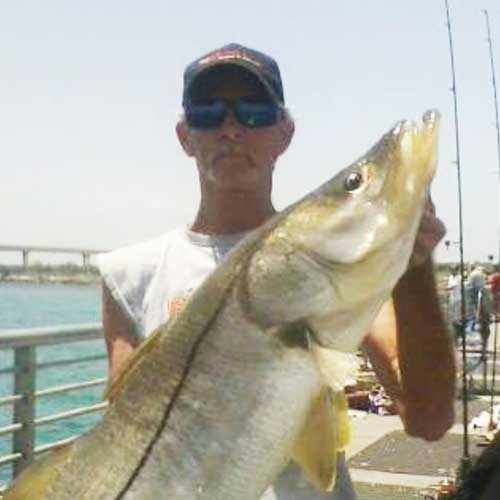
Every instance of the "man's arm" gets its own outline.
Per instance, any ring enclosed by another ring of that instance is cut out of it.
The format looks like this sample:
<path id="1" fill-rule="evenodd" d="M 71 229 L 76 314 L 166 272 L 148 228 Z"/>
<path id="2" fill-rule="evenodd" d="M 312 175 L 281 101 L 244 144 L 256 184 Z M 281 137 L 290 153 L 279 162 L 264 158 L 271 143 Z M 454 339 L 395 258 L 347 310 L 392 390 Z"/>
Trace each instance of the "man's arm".
<path id="1" fill-rule="evenodd" d="M 451 340 L 441 314 L 437 297 L 431 262 L 409 270 L 398 283 L 393 295 L 393 299 L 385 304 L 375 322 L 372 329 L 365 342 L 365 347 L 379 379 L 394 400 L 408 434 L 430 440 L 440 439 L 453 423 L 453 405 L 455 393 L 455 358 Z"/>
<path id="2" fill-rule="evenodd" d="M 444 226 L 435 216 L 431 201 L 421 223 L 413 256 L 414 265 L 407 270 L 395 288 L 392 299 L 384 305 L 365 341 L 366 351 L 380 380 L 394 400 L 407 432 L 411 435 L 430 440 L 439 439 L 453 423 L 455 387 L 455 358 L 453 345 L 440 309 L 430 254 L 444 234 Z"/>
<path id="3" fill-rule="evenodd" d="M 104 335 L 108 354 L 108 378 L 110 382 L 115 379 L 125 361 L 135 349 L 137 345 L 133 331 L 133 327 L 130 322 L 114 299 L 108 287 L 103 282 L 102 289 L 102 318 Z"/>

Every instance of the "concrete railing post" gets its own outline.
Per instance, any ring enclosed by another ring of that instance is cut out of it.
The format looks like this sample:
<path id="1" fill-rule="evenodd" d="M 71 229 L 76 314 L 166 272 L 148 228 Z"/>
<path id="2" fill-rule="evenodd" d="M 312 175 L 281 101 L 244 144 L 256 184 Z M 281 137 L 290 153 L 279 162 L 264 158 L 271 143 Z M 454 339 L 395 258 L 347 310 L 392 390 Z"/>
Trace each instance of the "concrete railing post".
<path id="1" fill-rule="evenodd" d="M 83 262 L 83 271 L 85 272 L 88 270 L 90 258 L 90 254 L 87 252 L 82 252 Z"/>
<path id="2" fill-rule="evenodd" d="M 26 268 L 29 266 L 29 252 L 27 249 L 23 249 L 22 251 L 23 267 Z"/>
<path id="3" fill-rule="evenodd" d="M 20 453 L 23 457 L 14 464 L 14 477 L 18 475 L 27 464 L 33 459 L 35 442 L 35 429 L 34 425 L 35 415 L 35 397 L 36 375 L 36 356 L 35 347 L 29 346 L 15 348 L 14 358 L 14 394 L 19 394 L 23 397 L 14 404 L 13 421 L 22 423 L 22 428 L 16 431 L 13 438 L 13 453 Z"/>

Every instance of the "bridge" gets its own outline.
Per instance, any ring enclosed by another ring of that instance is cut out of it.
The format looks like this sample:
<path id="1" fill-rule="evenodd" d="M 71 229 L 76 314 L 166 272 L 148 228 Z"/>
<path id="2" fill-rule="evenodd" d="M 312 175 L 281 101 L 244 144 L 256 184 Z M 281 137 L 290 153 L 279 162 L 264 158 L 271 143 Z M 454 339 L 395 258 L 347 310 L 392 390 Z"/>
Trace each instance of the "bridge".
<path id="1" fill-rule="evenodd" d="M 29 267 L 29 257 L 30 253 L 39 253 L 41 252 L 46 253 L 69 254 L 81 254 L 83 263 L 82 261 L 83 268 L 87 268 L 89 264 L 91 255 L 105 252 L 106 250 L 91 249 L 85 248 L 50 247 L 46 246 L 9 245 L 0 245 L 0 252 L 20 252 L 22 255 L 23 267 Z"/>

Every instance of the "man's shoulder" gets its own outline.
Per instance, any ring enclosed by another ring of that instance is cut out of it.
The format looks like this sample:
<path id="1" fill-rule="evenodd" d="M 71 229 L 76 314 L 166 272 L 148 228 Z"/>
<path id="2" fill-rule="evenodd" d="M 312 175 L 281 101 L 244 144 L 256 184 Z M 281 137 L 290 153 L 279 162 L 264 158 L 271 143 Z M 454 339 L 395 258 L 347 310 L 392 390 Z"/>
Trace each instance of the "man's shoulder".
<path id="1" fill-rule="evenodd" d="M 97 258 L 97 265 L 102 274 L 104 275 L 114 271 L 125 269 L 129 270 L 147 268 L 155 266 L 170 244 L 176 240 L 182 237 L 183 231 L 180 227 L 159 236 L 146 240 L 121 247 L 106 253 L 100 254 Z"/>
<path id="2" fill-rule="evenodd" d="M 182 230 L 178 228 L 176 228 L 159 236 L 138 242 L 123 246 L 97 256 L 99 261 L 106 260 L 111 258 L 115 259 L 128 258 L 135 256 L 142 257 L 147 257 L 153 254 L 160 252 L 173 240 L 180 237 Z"/>

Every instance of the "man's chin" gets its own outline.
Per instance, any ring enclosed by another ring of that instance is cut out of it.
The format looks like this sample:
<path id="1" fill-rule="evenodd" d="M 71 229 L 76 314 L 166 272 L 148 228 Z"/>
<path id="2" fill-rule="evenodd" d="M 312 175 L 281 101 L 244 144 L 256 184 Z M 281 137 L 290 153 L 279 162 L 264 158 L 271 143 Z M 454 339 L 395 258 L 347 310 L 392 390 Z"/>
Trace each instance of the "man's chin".
<path id="1" fill-rule="evenodd" d="M 238 174 L 235 175 L 235 171 L 229 172 L 223 172 L 221 171 L 215 172 L 207 179 L 212 186 L 218 191 L 233 192 L 248 192 L 262 190 L 262 179 L 259 183 L 259 180 L 255 174 L 255 171 L 246 170 L 246 171 L 239 170 Z"/>
<path id="2" fill-rule="evenodd" d="M 218 191 L 223 191 L 229 193 L 241 193 L 239 194 L 249 193 L 253 191 L 256 191 L 256 187 L 255 183 L 247 182 L 236 182 L 233 180 L 218 180 L 215 184 Z"/>

